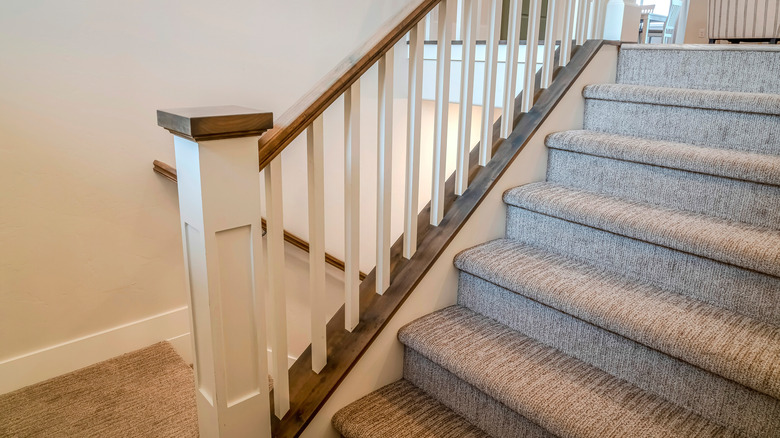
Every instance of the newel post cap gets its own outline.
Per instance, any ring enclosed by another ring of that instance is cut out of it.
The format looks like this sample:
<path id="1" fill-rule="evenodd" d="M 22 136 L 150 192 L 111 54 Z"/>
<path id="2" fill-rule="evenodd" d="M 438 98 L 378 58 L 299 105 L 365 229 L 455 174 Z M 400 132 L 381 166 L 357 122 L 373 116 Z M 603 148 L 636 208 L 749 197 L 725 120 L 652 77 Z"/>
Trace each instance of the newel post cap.
<path id="1" fill-rule="evenodd" d="M 157 124 L 175 135 L 197 142 L 220 139 L 258 136 L 267 130 L 273 128 L 273 114 L 239 106 L 215 106 L 211 107 L 200 107 L 157 110 Z"/>

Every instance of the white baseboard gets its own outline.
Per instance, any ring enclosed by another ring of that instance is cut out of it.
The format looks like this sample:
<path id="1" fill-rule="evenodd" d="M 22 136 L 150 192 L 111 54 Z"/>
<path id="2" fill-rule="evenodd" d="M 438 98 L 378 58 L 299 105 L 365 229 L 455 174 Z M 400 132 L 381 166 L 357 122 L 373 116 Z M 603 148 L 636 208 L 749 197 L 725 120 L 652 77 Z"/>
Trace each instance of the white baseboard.
<path id="1" fill-rule="evenodd" d="M 191 346 L 189 336 L 190 329 L 188 309 L 186 306 L 146 318 L 19 356 L 0 361 L 0 395 L 39 382 L 142 348 L 164 340 L 170 340 L 179 353 L 187 361 L 191 364 Z"/>
<path id="2" fill-rule="evenodd" d="M 188 365 L 193 363 L 188 307 L 182 307 L 176 309 L 96 333 L 5 360 L 0 361 L 0 395 L 62 375 L 165 340 L 169 342 Z M 297 358 L 293 356 L 288 356 L 288 366 L 292 366 Z M 270 365 L 271 353 L 269 349 L 268 356 Z"/>

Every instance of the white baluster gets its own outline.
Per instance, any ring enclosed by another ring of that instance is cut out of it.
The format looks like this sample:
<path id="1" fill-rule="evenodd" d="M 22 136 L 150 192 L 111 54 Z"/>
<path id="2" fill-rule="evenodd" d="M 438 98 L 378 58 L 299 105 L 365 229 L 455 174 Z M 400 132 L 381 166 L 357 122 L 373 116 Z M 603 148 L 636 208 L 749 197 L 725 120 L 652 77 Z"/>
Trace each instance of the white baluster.
<path id="1" fill-rule="evenodd" d="M 587 25 L 588 17 L 587 13 L 588 7 L 588 0 L 577 0 L 578 9 L 577 13 L 576 36 L 576 45 L 582 45 L 587 39 Z"/>
<path id="2" fill-rule="evenodd" d="M 422 101 L 423 55 L 423 23 L 419 23 L 410 31 L 410 56 L 408 81 L 407 142 L 404 223 L 403 256 L 408 259 L 415 253 L 417 245 L 417 226 L 419 186 L 420 140 Z"/>
<path id="3" fill-rule="evenodd" d="M 502 119 L 501 128 L 501 138 L 508 138 L 514 128 L 514 111 L 517 88 L 517 77 L 521 20 L 521 16 L 523 4 L 523 0 L 512 0 L 509 11 L 506 56 Z"/>
<path id="4" fill-rule="evenodd" d="M 453 0 L 443 0 L 438 4 L 437 60 L 435 101 L 433 163 L 430 224 L 438 226 L 444 216 L 444 190 L 446 174 L 446 161 L 448 118 L 450 83 L 450 67 L 451 39 L 447 11 L 447 2 Z"/>
<path id="5" fill-rule="evenodd" d="M 464 7 L 465 16 L 463 33 L 464 37 L 463 44 L 463 56 L 461 74 L 460 104 L 456 172 L 455 194 L 460 196 L 465 192 L 468 186 L 468 179 L 471 127 L 473 108 L 474 65 L 474 55 L 476 42 L 477 18 L 476 0 L 465 0 Z"/>
<path id="6" fill-rule="evenodd" d="M 428 41 L 431 40 L 432 17 L 433 12 L 433 10 L 426 15 L 425 20 L 424 40 Z"/>
<path id="7" fill-rule="evenodd" d="M 454 39 L 459 41 L 463 41 L 463 24 L 464 20 L 463 18 L 464 4 L 466 0 L 455 0 L 456 2 L 455 30 L 455 34 Z"/>
<path id="8" fill-rule="evenodd" d="M 282 193 L 282 177 L 281 156 L 277 156 L 264 170 L 266 197 L 268 273 L 268 282 L 271 312 L 273 320 L 271 324 L 272 332 L 270 345 L 272 352 L 272 374 L 274 381 L 274 408 L 275 414 L 280 420 L 289 409 L 289 386 L 288 363 L 285 276 L 285 260 Z"/>
<path id="9" fill-rule="evenodd" d="M 323 369 L 327 362 L 326 325 L 327 317 L 325 310 L 325 255 L 324 238 L 325 234 L 324 201 L 324 164 L 323 141 L 323 119 L 321 114 L 307 129 L 307 151 L 309 230 L 309 276 L 312 370 L 317 374 Z"/>
<path id="10" fill-rule="evenodd" d="M 559 5 L 561 0 L 548 0 L 543 58 L 542 73 L 541 83 L 540 84 L 541 88 L 549 88 L 552 81 L 554 68 L 554 61 L 556 42 L 556 29 L 558 13 L 560 8 Z"/>
<path id="11" fill-rule="evenodd" d="M 490 159 L 492 154 L 493 144 L 493 119 L 495 107 L 496 80 L 498 43 L 500 36 L 500 32 L 501 4 L 500 0 L 485 0 L 490 1 L 489 24 L 489 32 L 486 49 L 485 76 L 485 80 L 483 86 L 483 110 L 479 160 L 480 166 L 486 166 Z"/>
<path id="12" fill-rule="evenodd" d="M 377 172 L 377 235 L 376 258 L 376 293 L 383 294 L 390 285 L 390 240 L 391 210 L 392 134 L 393 93 L 393 49 L 391 48 L 379 61 L 378 137 Z"/>
<path id="13" fill-rule="evenodd" d="M 594 9 L 593 13 L 594 17 L 594 32 L 593 39 L 603 39 L 604 35 L 605 13 L 606 0 L 594 0 Z"/>
<path id="14" fill-rule="evenodd" d="M 158 123 L 176 135 L 174 139 L 186 286 L 190 301 L 192 344 L 194 356 L 195 397 L 200 435 L 227 437 L 252 436 L 270 436 L 269 399 L 267 389 L 267 375 L 265 298 L 262 274 L 262 230 L 260 224 L 260 193 L 257 140 L 257 132 L 272 127 L 272 116 L 267 113 L 265 123 L 250 123 L 244 126 L 247 136 L 213 141 L 198 134 L 204 131 L 220 134 L 219 118 L 230 115 L 239 125 L 241 116 L 262 117 L 260 113 L 237 107 L 216 107 L 158 111 Z"/>
<path id="15" fill-rule="evenodd" d="M 565 0 L 563 11 L 564 24 L 563 29 L 560 53 L 560 66 L 566 66 L 568 63 L 571 57 L 573 38 L 573 34 L 575 22 L 575 5 L 577 0 Z"/>
<path id="16" fill-rule="evenodd" d="M 527 113 L 533 106 L 534 100 L 536 71 L 538 47 L 538 40 L 539 28 L 541 17 L 541 0 L 531 0 L 528 23 L 524 83 L 521 112 Z"/>
<path id="17" fill-rule="evenodd" d="M 595 16 L 593 12 L 596 6 L 594 0 L 585 0 L 585 40 L 593 39 L 596 33 L 595 24 L 593 17 Z"/>
<path id="18" fill-rule="evenodd" d="M 360 162 L 360 82 L 358 79 L 344 94 L 345 115 L 344 134 L 345 142 L 345 282 L 345 329 L 351 332 L 359 324 L 359 288 L 360 284 L 359 255 L 360 215 L 359 205 L 360 193 L 360 178 L 359 174 Z"/>

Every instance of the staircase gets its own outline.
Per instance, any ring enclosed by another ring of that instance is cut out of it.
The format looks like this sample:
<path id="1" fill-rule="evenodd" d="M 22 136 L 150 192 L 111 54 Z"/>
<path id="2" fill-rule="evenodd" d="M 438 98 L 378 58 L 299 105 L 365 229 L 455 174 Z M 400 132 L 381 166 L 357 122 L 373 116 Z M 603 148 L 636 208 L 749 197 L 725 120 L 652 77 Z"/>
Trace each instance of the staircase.
<path id="1" fill-rule="evenodd" d="M 547 180 L 511 189 L 504 194 L 507 211 L 506 237 L 466 250 L 454 259 L 460 275 L 457 303 L 404 326 L 397 335 L 405 347 L 404 378 L 350 404 L 333 416 L 333 425 L 344 437 L 511 437 L 780 436 L 780 78 L 780 50 L 762 47 L 622 46 L 616 84 L 590 85 L 582 91 L 586 101 L 583 130 L 555 133 L 545 140 L 549 149 Z"/>

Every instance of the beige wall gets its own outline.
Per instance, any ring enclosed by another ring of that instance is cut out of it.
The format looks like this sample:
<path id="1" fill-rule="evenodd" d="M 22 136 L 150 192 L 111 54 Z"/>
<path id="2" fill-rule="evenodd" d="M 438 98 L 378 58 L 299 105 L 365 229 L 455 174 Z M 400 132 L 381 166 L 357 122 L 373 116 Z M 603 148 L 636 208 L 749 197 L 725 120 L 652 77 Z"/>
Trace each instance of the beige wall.
<path id="1" fill-rule="evenodd" d="M 254 0 L 210 1 L 205 0 L 139 1 L 130 2 L 30 0 L 0 3 L 0 276 L 0 365 L 9 359 L 185 306 L 176 187 L 151 171 L 152 159 L 173 163 L 172 137 L 156 125 L 156 108 L 233 104 L 281 113 L 341 59 L 376 30 L 378 25 L 397 12 L 407 0 L 358 0 L 259 2 Z"/>
<path id="2" fill-rule="evenodd" d="M 703 44 L 708 43 L 706 30 L 707 26 L 707 20 L 708 0 L 690 0 L 690 4 L 688 12 L 688 17 L 684 42 L 687 44 Z M 698 35 L 701 30 L 705 32 L 702 37 Z"/>

